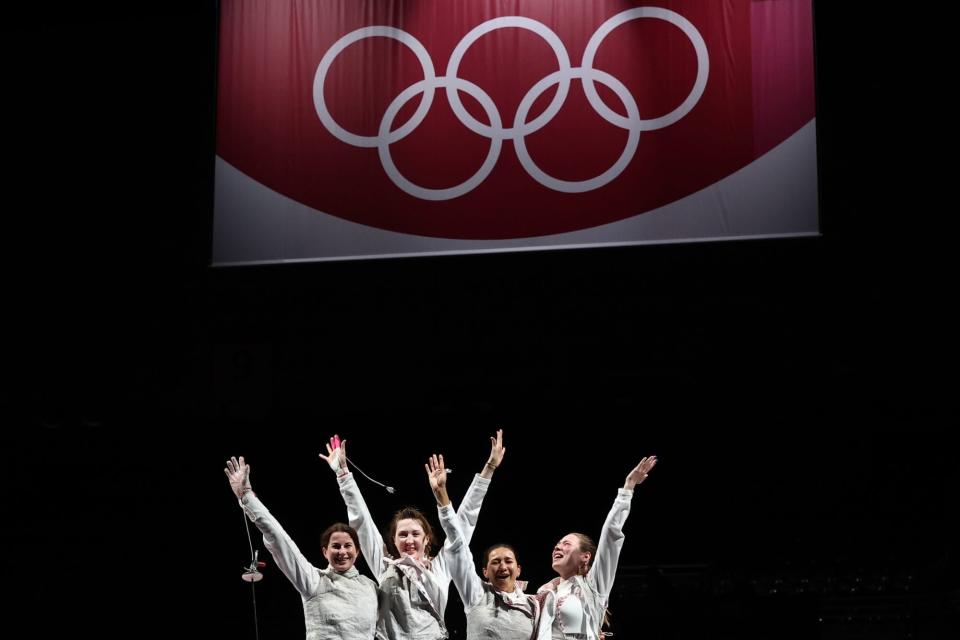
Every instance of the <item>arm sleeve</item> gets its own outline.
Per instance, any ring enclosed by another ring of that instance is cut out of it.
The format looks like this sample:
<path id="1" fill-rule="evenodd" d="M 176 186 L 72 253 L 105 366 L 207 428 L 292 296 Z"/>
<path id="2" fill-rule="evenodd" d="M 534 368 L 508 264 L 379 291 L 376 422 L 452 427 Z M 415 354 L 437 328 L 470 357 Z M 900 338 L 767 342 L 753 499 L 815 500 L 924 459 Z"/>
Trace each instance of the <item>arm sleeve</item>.
<path id="1" fill-rule="evenodd" d="M 463 534 L 459 517 L 453 510 L 451 504 L 443 507 L 438 507 L 438 514 L 441 525 L 446 535 L 446 539 L 444 547 L 446 557 L 447 567 L 454 584 L 460 594 L 464 604 L 465 611 L 468 611 L 482 600 L 483 594 L 482 583 L 474 568 L 473 558 Z"/>
<path id="2" fill-rule="evenodd" d="M 476 474 L 456 513 L 464 543 L 468 546 L 475 529 L 482 504 L 491 481 Z M 449 537 L 433 560 L 433 572 L 442 581 L 445 576 L 449 580 L 450 576 L 446 558 L 446 551 L 450 542 Z"/>
<path id="3" fill-rule="evenodd" d="M 586 578 L 601 596 L 604 606 L 607 602 L 614 580 L 624 539 L 623 527 L 630 510 L 633 491 L 621 488 L 605 521 L 598 544 L 597 555 Z"/>
<path id="4" fill-rule="evenodd" d="M 363 556 L 378 582 L 382 571 L 382 560 L 384 556 L 384 544 L 382 536 L 374 523 L 354 477 L 350 472 L 338 478 L 340 490 L 347 508 L 349 524 L 357 531 Z"/>
<path id="5" fill-rule="evenodd" d="M 240 503 L 246 515 L 257 527 L 263 535 L 264 544 L 282 573 L 287 577 L 303 597 L 309 597 L 316 592 L 320 578 L 318 569 L 308 562 L 293 541 L 259 499 L 251 491 L 243 495 Z"/>

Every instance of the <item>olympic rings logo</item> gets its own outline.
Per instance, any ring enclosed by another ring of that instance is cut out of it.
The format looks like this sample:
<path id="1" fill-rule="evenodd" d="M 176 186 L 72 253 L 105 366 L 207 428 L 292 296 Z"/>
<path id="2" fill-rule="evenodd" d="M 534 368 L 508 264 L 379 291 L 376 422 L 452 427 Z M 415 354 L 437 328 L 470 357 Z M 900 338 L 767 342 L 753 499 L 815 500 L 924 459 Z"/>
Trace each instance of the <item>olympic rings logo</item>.
<path id="1" fill-rule="evenodd" d="M 691 111 L 704 93 L 709 73 L 709 57 L 704 39 L 692 23 L 678 13 L 658 7 L 638 7 L 616 14 L 601 25 L 588 41 L 580 67 L 571 67 L 568 54 L 557 34 L 540 22 L 520 16 L 500 17 L 484 22 L 465 35 L 451 54 L 445 76 L 437 76 L 426 48 L 408 32 L 388 26 L 371 26 L 356 30 L 338 39 L 322 57 L 314 78 L 313 95 L 317 115 L 329 132 L 343 142 L 358 147 L 377 148 L 384 171 L 396 186 L 411 196 L 426 200 L 445 201 L 464 195 L 481 184 L 496 165 L 504 140 L 512 140 L 520 163 L 533 179 L 552 190 L 568 193 L 580 193 L 598 189 L 615 179 L 628 165 L 636 152 L 641 131 L 657 130 L 675 123 Z M 605 38 L 618 26 L 639 18 L 653 18 L 666 21 L 678 27 L 691 41 L 697 57 L 697 73 L 693 87 L 681 104 L 665 115 L 650 119 L 641 119 L 636 101 L 625 86 L 615 77 L 592 66 L 597 51 Z M 412 51 L 422 66 L 424 78 L 405 89 L 387 107 L 375 136 L 357 135 L 342 128 L 331 116 L 324 101 L 324 87 L 327 74 L 336 57 L 351 44 L 370 37 L 383 37 L 397 40 Z M 568 181 L 550 176 L 536 165 L 526 147 L 524 138 L 546 126 L 561 110 L 573 79 L 580 79 L 590 105 L 607 122 L 628 132 L 627 142 L 619 158 L 604 172 L 588 180 Z M 426 188 L 413 183 L 402 175 L 391 157 L 390 146 L 413 132 L 426 117 L 437 89 L 445 89 L 448 102 L 459 121 L 471 131 L 489 139 L 489 151 L 480 169 L 460 185 L 441 189 Z M 484 35 L 496 30 L 511 27 L 529 30 L 544 39 L 555 53 L 559 68 L 533 85 L 520 102 L 511 127 L 504 127 L 501 116 L 491 97 L 480 86 L 456 76 L 459 66 L 469 47 Z M 594 83 L 605 85 L 618 97 L 627 113 L 625 117 L 610 109 L 599 97 Z M 489 119 L 490 125 L 478 121 L 464 108 L 459 95 L 461 91 L 470 95 L 480 104 Z M 558 88 L 556 94 L 542 114 L 528 122 L 529 111 L 536 99 L 555 84 Z M 410 119 L 396 130 L 392 128 L 397 114 L 406 103 L 422 93 L 421 102 Z"/>

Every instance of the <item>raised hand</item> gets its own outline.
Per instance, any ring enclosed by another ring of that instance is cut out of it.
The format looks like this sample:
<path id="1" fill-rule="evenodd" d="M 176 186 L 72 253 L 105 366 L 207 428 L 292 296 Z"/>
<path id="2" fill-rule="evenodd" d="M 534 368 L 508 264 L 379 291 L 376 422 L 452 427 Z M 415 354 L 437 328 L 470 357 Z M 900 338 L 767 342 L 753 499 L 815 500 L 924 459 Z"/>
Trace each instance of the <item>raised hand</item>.
<path id="1" fill-rule="evenodd" d="M 503 429 L 498 429 L 495 437 L 490 437 L 491 445 L 491 450 L 487 463 L 495 467 L 500 466 L 506 451 L 505 447 L 503 445 Z"/>
<path id="2" fill-rule="evenodd" d="M 347 464 L 347 460 L 345 451 L 346 439 L 341 441 L 338 435 L 335 434 L 326 445 L 327 451 L 327 455 L 320 453 L 319 457 L 325 461 L 335 473 L 342 474 L 347 473 L 348 469 Z"/>
<path id="3" fill-rule="evenodd" d="M 638 484 L 642 483 L 647 477 L 649 473 L 656 464 L 657 460 L 656 455 L 643 458 L 637 466 L 628 473 L 625 481 L 624 488 L 631 490 Z"/>
<path id="4" fill-rule="evenodd" d="M 253 491 L 249 478 L 251 466 L 246 464 L 243 456 L 239 456 L 239 461 L 235 456 L 226 462 L 226 467 L 224 471 L 228 478 L 231 489 L 239 500 L 245 493 Z"/>
<path id="5" fill-rule="evenodd" d="M 442 455 L 433 454 L 432 456 L 424 466 L 432 490 L 437 499 L 438 503 L 442 506 L 450 503 L 446 488 L 447 474 Z"/>
<path id="6" fill-rule="evenodd" d="M 506 450 L 503 444 L 502 429 L 498 429 L 495 437 L 490 437 L 491 447 L 490 454 L 487 461 L 480 473 L 481 476 L 488 479 L 492 477 L 493 473 L 501 463 L 505 454 Z"/>

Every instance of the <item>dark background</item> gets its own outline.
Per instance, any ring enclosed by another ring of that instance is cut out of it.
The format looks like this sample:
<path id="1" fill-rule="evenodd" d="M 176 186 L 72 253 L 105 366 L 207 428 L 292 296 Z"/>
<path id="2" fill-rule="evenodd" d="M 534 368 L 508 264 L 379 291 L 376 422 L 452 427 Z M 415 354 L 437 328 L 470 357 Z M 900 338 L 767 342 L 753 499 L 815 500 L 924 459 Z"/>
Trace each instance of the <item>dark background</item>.
<path id="1" fill-rule="evenodd" d="M 250 558 L 242 519 L 220 470 L 229 454 L 249 457 L 254 487 L 312 561 L 322 566 L 318 533 L 345 514 L 333 476 L 315 456 L 333 431 L 351 439 L 351 455 L 369 474 L 399 489 L 395 497 L 360 479 L 373 511 L 383 522 L 401 504 L 432 505 L 421 465 L 431 451 L 442 450 L 456 471 L 451 481 L 455 501 L 486 458 L 488 435 L 502 425 L 509 452 L 486 501 L 474 547 L 512 540 L 533 587 L 550 578 L 549 550 L 571 529 L 596 534 L 623 475 L 644 455 L 656 453 L 661 464 L 637 493 L 611 606 L 617 638 L 956 638 L 958 629 L 957 455 L 947 444 L 955 382 L 947 241 L 954 207 L 941 193 L 950 191 L 947 87 L 935 15 L 920 16 L 863 3 L 815 3 L 822 238 L 220 269 L 209 269 L 213 163 L 216 5 L 198 1 L 161 4 L 56 4 L 4 10 L 3 41 L 5 340 L 2 392 L 6 582 L 26 637 L 253 636 L 251 593 L 238 576 Z M 271 564 L 256 593 L 262 638 L 298 638 L 304 633 L 298 596 Z M 455 595 L 447 612 L 456 633 L 463 623 Z"/>

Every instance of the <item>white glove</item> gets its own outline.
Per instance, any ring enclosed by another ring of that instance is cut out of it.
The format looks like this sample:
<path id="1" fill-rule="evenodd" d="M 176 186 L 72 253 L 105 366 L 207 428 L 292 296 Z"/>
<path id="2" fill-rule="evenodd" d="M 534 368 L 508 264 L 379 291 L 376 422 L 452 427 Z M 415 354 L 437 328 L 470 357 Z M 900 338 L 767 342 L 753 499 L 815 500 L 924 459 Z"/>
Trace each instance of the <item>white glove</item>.
<path id="1" fill-rule="evenodd" d="M 325 460 L 330 467 L 336 474 L 341 475 L 348 472 L 347 462 L 345 450 L 346 439 L 341 441 L 338 435 L 334 435 L 326 446 L 328 455 L 320 454 L 318 456 Z"/>

